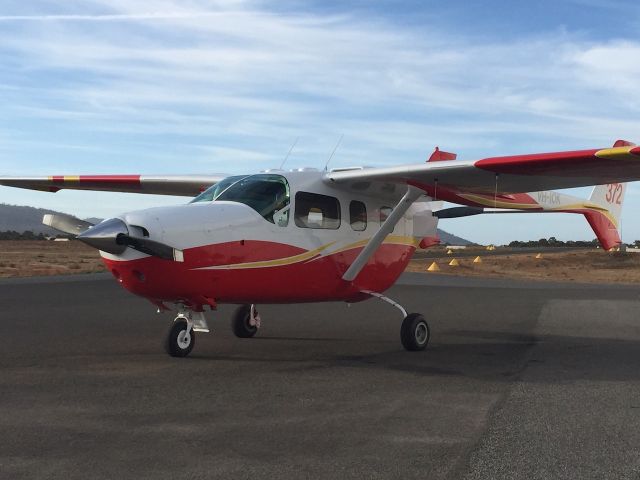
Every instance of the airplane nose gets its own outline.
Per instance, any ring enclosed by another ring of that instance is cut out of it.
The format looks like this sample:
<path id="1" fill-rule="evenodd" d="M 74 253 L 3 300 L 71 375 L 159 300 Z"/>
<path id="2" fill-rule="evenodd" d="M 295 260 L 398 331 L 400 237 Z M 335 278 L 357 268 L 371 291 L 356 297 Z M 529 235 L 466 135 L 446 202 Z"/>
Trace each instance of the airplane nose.
<path id="1" fill-rule="evenodd" d="M 126 224 L 121 220 L 117 218 L 113 218 L 104 221 L 98 224 L 78 235 L 77 239 L 88 245 L 98 249 L 115 255 L 122 254 L 127 248 L 126 244 L 118 243 L 118 236 L 122 234 L 129 235 L 129 231 Z"/>

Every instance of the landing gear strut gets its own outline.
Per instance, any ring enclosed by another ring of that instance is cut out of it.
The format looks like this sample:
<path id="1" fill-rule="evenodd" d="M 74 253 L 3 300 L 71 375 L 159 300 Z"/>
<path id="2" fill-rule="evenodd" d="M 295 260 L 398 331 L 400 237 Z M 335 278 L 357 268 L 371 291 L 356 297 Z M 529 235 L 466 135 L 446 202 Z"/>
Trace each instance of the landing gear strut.
<path id="1" fill-rule="evenodd" d="M 406 310 L 401 305 L 389 298 L 379 293 L 370 291 L 364 291 L 364 293 L 377 298 L 396 307 L 402 314 L 404 318 L 401 327 L 400 336 L 403 347 L 408 351 L 420 351 L 425 349 L 430 339 L 430 329 L 428 323 L 420 313 L 413 313 L 407 314 Z"/>
<path id="2" fill-rule="evenodd" d="M 242 305 L 236 309 L 232 317 L 231 324 L 232 330 L 235 335 L 240 338 L 251 338 L 256 334 L 261 324 L 261 319 L 254 305 Z"/>

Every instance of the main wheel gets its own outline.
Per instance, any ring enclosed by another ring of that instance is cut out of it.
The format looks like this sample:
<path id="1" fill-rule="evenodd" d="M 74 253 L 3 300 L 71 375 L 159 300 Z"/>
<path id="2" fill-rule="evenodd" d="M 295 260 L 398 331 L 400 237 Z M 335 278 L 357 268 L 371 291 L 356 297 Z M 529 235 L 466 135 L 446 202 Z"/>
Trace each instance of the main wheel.
<path id="1" fill-rule="evenodd" d="M 256 334 L 258 329 L 256 325 L 251 325 L 251 305 L 242 305 L 236 309 L 232 317 L 231 324 L 232 330 L 235 335 L 240 338 L 251 338 Z"/>
<path id="2" fill-rule="evenodd" d="M 166 350 L 168 354 L 174 357 L 185 357 L 191 352 L 195 344 L 195 335 L 193 329 L 188 329 L 188 323 L 184 320 L 176 320 L 169 330 L 166 340 Z"/>
<path id="3" fill-rule="evenodd" d="M 425 349 L 430 339 L 430 330 L 428 324 L 422 315 L 415 313 L 411 313 L 403 320 L 401 328 L 401 341 L 405 349 L 409 351 L 419 351 Z"/>

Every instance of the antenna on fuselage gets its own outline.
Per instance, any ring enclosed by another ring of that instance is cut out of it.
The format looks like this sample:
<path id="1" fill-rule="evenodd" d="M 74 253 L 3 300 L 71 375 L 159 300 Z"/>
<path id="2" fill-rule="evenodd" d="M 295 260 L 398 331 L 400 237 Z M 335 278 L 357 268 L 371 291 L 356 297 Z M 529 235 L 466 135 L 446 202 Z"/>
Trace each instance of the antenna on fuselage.
<path id="1" fill-rule="evenodd" d="M 297 137 L 294 142 L 291 146 L 288 152 L 282 162 L 279 168 L 281 171 L 293 150 L 299 140 L 299 137 Z"/>
<path id="2" fill-rule="evenodd" d="M 344 134 L 342 134 L 339 139 L 329 157 L 325 165 L 324 170 L 325 171 L 327 171 L 328 167 L 329 164 L 334 155 L 342 141 L 344 137 Z"/>

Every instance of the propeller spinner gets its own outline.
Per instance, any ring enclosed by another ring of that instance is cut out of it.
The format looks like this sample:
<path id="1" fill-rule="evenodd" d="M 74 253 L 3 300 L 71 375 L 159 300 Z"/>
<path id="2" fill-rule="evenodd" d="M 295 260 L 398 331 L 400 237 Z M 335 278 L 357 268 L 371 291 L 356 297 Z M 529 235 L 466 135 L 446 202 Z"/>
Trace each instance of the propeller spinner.
<path id="1" fill-rule="evenodd" d="M 47 214 L 43 219 L 43 223 L 65 233 L 77 235 L 77 239 L 90 246 L 105 252 L 117 255 L 124 253 L 128 247 L 146 254 L 173 261 L 184 262 L 184 257 L 182 251 L 165 244 L 145 238 L 131 236 L 127 224 L 118 218 L 109 219 L 95 225 L 68 215 L 56 214 Z"/>

